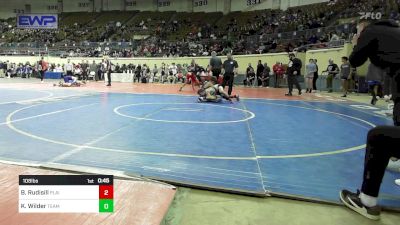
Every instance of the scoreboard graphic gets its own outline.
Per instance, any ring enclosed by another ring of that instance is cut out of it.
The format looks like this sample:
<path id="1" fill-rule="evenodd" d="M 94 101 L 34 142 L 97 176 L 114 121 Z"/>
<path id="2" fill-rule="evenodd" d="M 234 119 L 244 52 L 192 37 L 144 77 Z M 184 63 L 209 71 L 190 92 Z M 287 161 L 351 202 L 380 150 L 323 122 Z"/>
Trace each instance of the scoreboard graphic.
<path id="1" fill-rule="evenodd" d="M 22 213 L 112 213 L 114 210 L 114 200 L 113 175 L 19 175 L 19 212 Z"/>

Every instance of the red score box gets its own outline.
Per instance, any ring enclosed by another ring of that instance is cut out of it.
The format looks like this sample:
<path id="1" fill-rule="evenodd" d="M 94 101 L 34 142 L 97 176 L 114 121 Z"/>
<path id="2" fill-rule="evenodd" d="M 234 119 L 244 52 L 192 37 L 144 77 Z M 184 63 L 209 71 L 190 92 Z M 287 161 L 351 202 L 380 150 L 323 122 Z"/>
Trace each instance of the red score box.
<path id="1" fill-rule="evenodd" d="M 113 185 L 100 185 L 99 188 L 99 199 L 113 199 Z"/>

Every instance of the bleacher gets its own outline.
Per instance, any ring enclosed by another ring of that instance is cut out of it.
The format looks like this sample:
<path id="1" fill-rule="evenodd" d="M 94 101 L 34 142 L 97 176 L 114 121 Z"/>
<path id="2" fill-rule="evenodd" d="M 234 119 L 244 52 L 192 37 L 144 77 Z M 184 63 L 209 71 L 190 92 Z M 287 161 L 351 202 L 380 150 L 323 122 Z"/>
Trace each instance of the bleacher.
<path id="1" fill-rule="evenodd" d="M 124 24 L 130 19 L 135 16 L 138 12 L 139 11 L 128 11 L 124 12 L 118 11 L 109 11 L 107 12 L 102 12 L 100 16 L 93 22 L 93 26 L 94 25 L 98 27 L 101 27 L 108 24 L 112 22 L 116 23 L 119 22 L 122 24 Z"/>
<path id="2" fill-rule="evenodd" d="M 100 13 L 86 12 L 73 12 L 69 13 L 62 13 L 60 16 L 60 24 L 61 26 L 70 27 L 76 25 L 74 24 L 82 25 L 80 26 L 85 25 L 95 20 L 96 20 L 96 18 L 100 16 Z"/>
<path id="3" fill-rule="evenodd" d="M 64 13 L 60 14 L 59 30 L 53 31 L 32 31 L 15 29 L 15 17 L 2 21 L 0 41 L 7 43 L 17 43 L 26 42 L 48 44 L 74 45 L 83 42 L 130 42 L 134 39 L 139 40 L 128 46 L 142 46 L 140 52 L 148 45 L 165 47 L 166 43 L 183 47 L 182 40 L 200 44 L 212 45 L 216 44 L 225 47 L 229 43 L 234 45 L 235 51 L 243 52 L 243 41 L 245 40 L 245 49 L 253 52 L 261 45 L 270 46 L 273 40 L 277 43 L 276 51 L 284 51 L 288 45 L 303 45 L 311 35 L 316 35 L 322 40 L 329 41 L 326 36 L 331 33 L 342 34 L 351 32 L 353 18 L 359 16 L 360 10 L 373 11 L 385 11 L 387 16 L 392 12 L 398 12 L 399 6 L 396 0 L 388 0 L 383 3 L 379 0 L 364 1 L 338 0 L 334 6 L 323 3 L 302 6 L 292 7 L 285 11 L 275 10 L 237 11 L 224 15 L 220 12 L 207 13 L 203 12 L 177 12 L 173 11 L 159 12 L 145 11 L 141 12 L 131 11 L 86 12 Z M 349 17 L 348 21 L 341 20 Z M 200 31 L 201 37 L 197 36 Z M 120 26 L 115 25 L 119 22 Z M 214 37 L 210 38 L 212 33 Z"/>

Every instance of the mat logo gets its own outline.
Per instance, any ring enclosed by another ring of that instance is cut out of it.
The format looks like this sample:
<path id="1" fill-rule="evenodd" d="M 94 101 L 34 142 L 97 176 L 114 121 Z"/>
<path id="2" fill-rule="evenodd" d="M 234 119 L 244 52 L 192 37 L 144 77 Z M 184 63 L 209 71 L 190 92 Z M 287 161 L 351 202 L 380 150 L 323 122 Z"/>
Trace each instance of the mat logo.
<path id="1" fill-rule="evenodd" d="M 56 14 L 22 14 L 17 16 L 17 28 L 34 29 L 57 29 L 58 27 L 58 15 Z"/>
<path id="2" fill-rule="evenodd" d="M 382 17 L 382 13 L 380 12 L 359 12 L 360 16 L 361 16 L 360 19 L 362 20 L 364 19 L 369 20 L 367 19 L 376 20 L 380 20 Z"/>

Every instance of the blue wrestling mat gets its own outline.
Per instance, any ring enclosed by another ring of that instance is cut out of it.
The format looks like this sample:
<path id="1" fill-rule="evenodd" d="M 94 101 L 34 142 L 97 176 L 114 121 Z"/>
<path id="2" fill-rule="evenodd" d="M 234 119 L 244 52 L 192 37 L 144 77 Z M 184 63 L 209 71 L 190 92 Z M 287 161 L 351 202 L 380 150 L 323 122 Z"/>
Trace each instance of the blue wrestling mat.
<path id="1" fill-rule="evenodd" d="M 271 193 L 305 199 L 334 202 L 339 202 L 338 192 L 344 188 L 354 190 L 361 186 L 366 135 L 369 129 L 377 125 L 392 124 L 391 120 L 350 106 L 350 103 L 293 101 L 258 99 L 244 99 L 240 102 L 232 104 L 225 102 L 219 104 L 197 103 L 197 98 L 192 96 L 126 94 L 77 92 L 70 90 L 36 91 L 24 91 L 8 89 L 2 89 L 3 96 L 9 96 L 0 100 L 0 115 L 3 120 L 0 124 L 0 158 L 8 161 L 44 164 L 49 163 L 67 165 L 73 170 L 74 166 L 85 166 L 122 171 L 126 173 L 186 185 L 260 195 Z M 394 184 L 394 179 L 399 178 L 399 174 L 387 172 L 381 190 L 380 201 L 382 205 L 400 209 L 400 188 Z"/>

